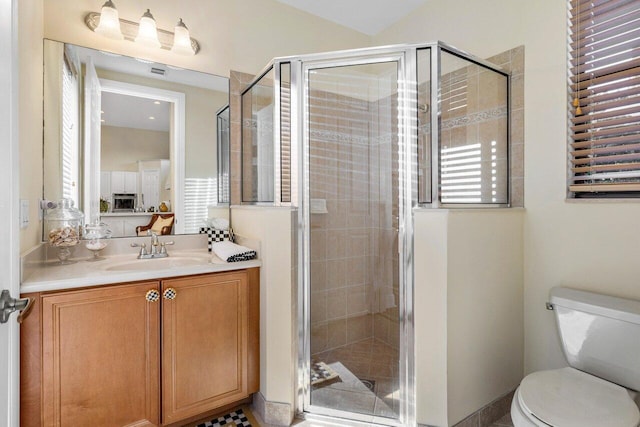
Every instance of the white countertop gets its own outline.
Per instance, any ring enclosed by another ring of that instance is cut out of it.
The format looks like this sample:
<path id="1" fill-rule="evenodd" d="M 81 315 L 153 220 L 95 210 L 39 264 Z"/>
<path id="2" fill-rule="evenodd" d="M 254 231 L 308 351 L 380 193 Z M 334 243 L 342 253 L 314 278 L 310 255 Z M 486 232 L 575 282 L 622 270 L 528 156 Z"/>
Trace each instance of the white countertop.
<path id="1" fill-rule="evenodd" d="M 260 260 L 256 260 L 227 263 L 205 249 L 189 249 L 191 250 L 169 251 L 169 257 L 149 260 L 138 260 L 135 254 L 116 255 L 108 256 L 103 260 L 92 262 L 86 261 L 87 258 L 79 259 L 76 263 L 67 265 L 58 265 L 53 261 L 42 262 L 30 268 L 30 273 L 28 277 L 24 277 L 21 286 L 21 293 L 41 292 L 75 288 L 172 277 L 237 270 L 262 266 Z"/>

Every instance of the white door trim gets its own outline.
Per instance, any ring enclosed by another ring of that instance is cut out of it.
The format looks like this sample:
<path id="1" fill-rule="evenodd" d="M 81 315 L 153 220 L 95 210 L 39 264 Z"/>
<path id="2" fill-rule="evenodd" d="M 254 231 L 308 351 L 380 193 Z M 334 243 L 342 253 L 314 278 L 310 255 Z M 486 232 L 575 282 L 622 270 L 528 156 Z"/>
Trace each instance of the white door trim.
<path id="1" fill-rule="evenodd" d="M 0 288 L 9 289 L 13 297 L 18 298 L 20 289 L 19 261 L 20 235 L 18 225 L 19 170 L 18 143 L 18 0 L 0 0 L 0 59 L 0 91 L 3 95 L 0 99 L 0 145 L 3 154 L 0 158 L 0 196 L 0 210 L 3 214 L 4 224 L 0 229 L 0 269 L 3 273 Z M 4 341 L 0 347 L 0 426 L 19 427 L 19 327 L 16 321 L 16 315 L 12 314 L 8 322 L 0 325 L 0 338 Z"/>

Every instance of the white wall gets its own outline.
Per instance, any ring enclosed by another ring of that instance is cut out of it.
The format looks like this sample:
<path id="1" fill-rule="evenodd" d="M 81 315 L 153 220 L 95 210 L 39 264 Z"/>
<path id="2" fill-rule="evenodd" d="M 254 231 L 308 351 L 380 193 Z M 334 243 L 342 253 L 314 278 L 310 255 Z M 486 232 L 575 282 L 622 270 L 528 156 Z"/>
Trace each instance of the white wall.
<path id="1" fill-rule="evenodd" d="M 138 172 L 138 161 L 162 159 L 169 159 L 170 155 L 170 147 L 169 132 L 127 128 L 112 126 L 101 126 L 101 171 L 129 171 Z"/>
<path id="2" fill-rule="evenodd" d="M 30 227 L 20 231 L 20 252 L 28 250 L 41 240 L 42 222 L 38 216 L 38 202 L 42 195 L 43 180 L 42 175 L 43 164 L 42 149 L 43 131 L 42 127 L 43 117 L 42 99 L 43 93 L 43 45 L 42 41 L 43 33 L 43 0 L 17 1 L 18 11 L 18 41 L 20 53 L 18 59 L 19 74 L 18 81 L 19 88 L 18 111 L 19 116 L 20 198 L 29 200 L 30 205 L 29 214 Z"/>
<path id="3" fill-rule="evenodd" d="M 522 306 L 523 284 L 523 229 L 524 209 L 476 210 L 423 210 L 415 211 L 415 291 L 416 405 L 418 423 L 426 425 L 450 426 L 515 388 L 522 378 L 523 362 L 523 323 Z"/>
<path id="4" fill-rule="evenodd" d="M 439 40 L 480 57 L 485 58 L 513 48 L 523 44 L 523 30 L 522 25 L 523 1 L 515 0 L 484 0 L 480 1 L 458 0 L 429 0 L 422 6 L 413 11 L 405 18 L 373 37 L 372 45 L 379 45 L 426 42 Z M 555 0 L 560 3 L 565 3 L 561 0 Z"/>
<path id="5" fill-rule="evenodd" d="M 294 357 L 294 327 L 292 315 L 296 313 L 295 309 L 297 305 L 291 279 L 293 266 L 292 261 L 291 235 L 293 226 L 291 209 L 285 208 L 262 208 L 247 206 L 234 206 L 231 211 L 232 223 L 234 233 L 261 241 L 261 246 L 258 256 L 262 262 L 260 273 L 261 286 L 260 297 L 261 308 L 260 313 L 260 390 L 267 401 L 290 404 L 292 410 L 295 394 L 295 370 L 298 362 Z"/>
<path id="6" fill-rule="evenodd" d="M 489 403 L 515 389 L 522 378 L 523 366 L 523 344 L 524 340 L 522 304 L 523 298 L 523 225 L 524 211 L 518 208 L 505 210 L 450 210 L 448 228 L 447 336 L 448 408 L 449 425 L 453 425 Z"/>
<path id="7" fill-rule="evenodd" d="M 416 260 L 414 269 L 415 329 L 415 341 L 416 411 L 417 419 L 421 424 L 435 426 L 447 426 L 448 421 L 447 387 L 448 383 L 447 366 L 447 323 L 448 237 L 448 212 L 444 210 L 418 211 L 414 218 L 414 255 Z"/>

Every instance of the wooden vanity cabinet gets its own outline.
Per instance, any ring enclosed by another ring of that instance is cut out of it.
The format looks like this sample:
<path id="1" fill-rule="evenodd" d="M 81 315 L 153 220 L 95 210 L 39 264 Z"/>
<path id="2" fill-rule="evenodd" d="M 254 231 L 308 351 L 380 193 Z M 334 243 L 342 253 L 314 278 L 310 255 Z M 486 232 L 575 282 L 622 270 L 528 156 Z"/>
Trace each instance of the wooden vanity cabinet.
<path id="1" fill-rule="evenodd" d="M 200 276 L 163 280 L 163 294 L 176 298 L 164 300 L 162 308 L 162 381 L 163 386 L 162 403 L 162 424 L 170 424 L 243 399 L 251 393 L 248 368 L 249 344 L 249 334 L 255 334 L 256 319 L 249 319 L 249 313 L 254 307 L 256 296 L 249 287 L 246 272 L 232 272 L 225 274 Z"/>
<path id="2" fill-rule="evenodd" d="M 22 426 L 155 426 L 173 424 L 245 399 L 259 389 L 259 274 L 257 268 L 243 270 L 75 290 L 34 294 L 36 301 L 32 314 L 23 322 L 21 333 L 21 408 Z"/>

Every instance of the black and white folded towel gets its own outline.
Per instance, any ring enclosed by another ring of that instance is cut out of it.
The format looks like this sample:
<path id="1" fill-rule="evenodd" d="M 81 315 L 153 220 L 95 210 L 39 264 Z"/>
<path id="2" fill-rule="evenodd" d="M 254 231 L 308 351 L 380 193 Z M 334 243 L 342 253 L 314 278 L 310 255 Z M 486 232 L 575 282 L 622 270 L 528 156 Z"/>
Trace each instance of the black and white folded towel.
<path id="1" fill-rule="evenodd" d="M 228 262 L 236 262 L 256 259 L 257 255 L 256 251 L 229 241 L 213 242 L 212 245 L 212 251 L 221 259 Z"/>

